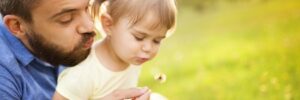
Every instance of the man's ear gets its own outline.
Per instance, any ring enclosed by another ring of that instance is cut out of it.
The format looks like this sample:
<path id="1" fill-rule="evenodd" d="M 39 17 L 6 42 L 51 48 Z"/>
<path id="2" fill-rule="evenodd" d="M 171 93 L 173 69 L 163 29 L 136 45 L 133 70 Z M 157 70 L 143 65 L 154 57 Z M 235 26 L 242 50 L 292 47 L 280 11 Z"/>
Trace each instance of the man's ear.
<path id="1" fill-rule="evenodd" d="M 103 30 L 106 34 L 107 35 L 109 36 L 111 33 L 111 28 L 113 25 L 113 21 L 110 15 L 106 14 L 102 14 L 101 16 L 101 20 L 100 18 Z"/>
<path id="2" fill-rule="evenodd" d="M 24 38 L 26 34 L 25 25 L 24 21 L 19 17 L 14 15 L 6 15 L 3 17 L 3 21 L 6 26 L 11 33 L 15 36 L 20 39 Z"/>

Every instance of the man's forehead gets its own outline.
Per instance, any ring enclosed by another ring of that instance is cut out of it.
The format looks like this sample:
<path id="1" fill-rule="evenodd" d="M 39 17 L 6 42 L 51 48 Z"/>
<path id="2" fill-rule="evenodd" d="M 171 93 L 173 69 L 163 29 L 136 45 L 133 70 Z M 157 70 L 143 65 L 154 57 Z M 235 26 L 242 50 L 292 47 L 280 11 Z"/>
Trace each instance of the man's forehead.
<path id="1" fill-rule="evenodd" d="M 84 8 L 88 6 L 88 4 L 89 0 L 42 0 L 39 4 L 34 10 L 33 8 L 33 14 L 36 13 L 41 13 L 45 14 L 49 16 L 49 15 L 53 15 L 62 11 L 62 10 L 69 9 L 86 9 Z"/>

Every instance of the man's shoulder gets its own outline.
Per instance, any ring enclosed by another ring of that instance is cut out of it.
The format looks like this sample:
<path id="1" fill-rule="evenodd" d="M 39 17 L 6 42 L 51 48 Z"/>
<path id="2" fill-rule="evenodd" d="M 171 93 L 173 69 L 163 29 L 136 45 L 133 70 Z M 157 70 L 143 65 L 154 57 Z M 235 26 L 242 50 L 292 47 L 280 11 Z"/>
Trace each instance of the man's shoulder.
<path id="1" fill-rule="evenodd" d="M 8 31 L 4 25 L 2 24 L 4 23 L 0 23 L 0 76 L 1 76 L 0 80 L 2 85 L 8 84 L 7 85 L 8 88 L 11 85 L 9 84 L 14 85 L 11 83 L 9 82 L 14 82 L 16 78 L 16 76 L 21 76 L 20 72 L 21 73 L 18 61 L 17 60 L 13 53 L 9 47 L 10 43 L 9 45 L 8 39 L 4 37 L 5 32 L 9 32 Z M 5 83 L 4 81 L 5 79 Z"/>
<path id="2" fill-rule="evenodd" d="M 0 37 L 0 69 L 0 78 L 1 84 L 6 86 L 7 87 L 13 87 L 10 85 L 16 85 L 12 83 L 15 83 L 17 78 L 15 77 L 22 76 L 18 61 L 16 59 L 13 54 L 5 43 L 2 37 Z M 0 90 L 2 89 L 6 89 L 2 87 Z"/>
<path id="3" fill-rule="evenodd" d="M 1 65 L 0 67 L 3 67 L 7 69 L 16 69 L 17 66 L 19 66 L 19 64 L 16 58 L 13 53 L 9 47 L 9 45 L 7 41 L 6 42 L 6 38 L 3 37 L 3 34 L 1 30 L 0 33 L 0 49 L 1 47 L 0 52 L 0 65 Z M 0 71 L 1 73 L 1 69 Z"/>
<path id="4" fill-rule="evenodd" d="M 2 99 L 11 99 L 15 100 L 20 99 L 20 95 L 18 94 L 22 93 L 18 90 L 22 90 L 19 88 L 21 87 L 19 83 L 21 83 L 21 82 L 16 80 L 16 79 L 13 75 L 7 68 L 8 67 L 2 67 L 4 66 L 0 65 L 0 85 L 1 83 L 0 90 L 0 94 Z"/>
<path id="5" fill-rule="evenodd" d="M 1 57 L 0 61 L 0 65 L 4 66 L 6 63 L 11 63 L 11 60 L 13 60 L 14 56 L 12 52 L 8 46 L 8 44 L 4 41 L 3 37 L 0 37 L 0 49 L 1 47 L 0 52 L 0 59 Z"/>

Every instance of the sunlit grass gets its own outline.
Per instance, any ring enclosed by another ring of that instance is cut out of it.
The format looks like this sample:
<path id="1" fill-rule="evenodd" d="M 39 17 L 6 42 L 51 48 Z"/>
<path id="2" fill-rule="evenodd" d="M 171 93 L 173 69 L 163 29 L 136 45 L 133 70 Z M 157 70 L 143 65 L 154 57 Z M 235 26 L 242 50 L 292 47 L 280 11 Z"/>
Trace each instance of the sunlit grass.
<path id="1" fill-rule="evenodd" d="M 181 7 L 179 13 L 177 32 L 172 36 L 164 41 L 160 52 L 154 60 L 145 64 L 142 73 L 140 80 L 140 86 L 149 86 L 153 91 L 161 93 L 171 100 L 197 100 L 201 99 L 235 100 L 295 100 L 300 99 L 300 89 L 298 85 L 300 82 L 300 8 L 300 1 L 293 0 L 282 2 L 275 0 L 270 2 L 243 4 L 245 3 L 235 4 L 224 4 L 219 7 L 202 12 L 186 7 Z M 152 73 L 157 73 L 162 72 L 167 75 L 167 83 L 161 84 L 153 79 Z"/>

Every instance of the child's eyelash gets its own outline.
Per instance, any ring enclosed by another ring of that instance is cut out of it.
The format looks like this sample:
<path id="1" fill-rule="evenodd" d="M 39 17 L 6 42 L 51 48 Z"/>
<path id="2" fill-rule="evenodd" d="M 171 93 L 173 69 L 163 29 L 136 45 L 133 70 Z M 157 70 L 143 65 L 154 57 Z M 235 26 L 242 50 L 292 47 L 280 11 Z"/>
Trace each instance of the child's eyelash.
<path id="1" fill-rule="evenodd" d="M 154 43 L 159 44 L 161 43 L 161 40 L 153 40 Z"/>
<path id="2" fill-rule="evenodd" d="M 140 38 L 136 36 L 134 36 L 136 40 L 141 41 L 144 39 L 142 38 Z"/>

